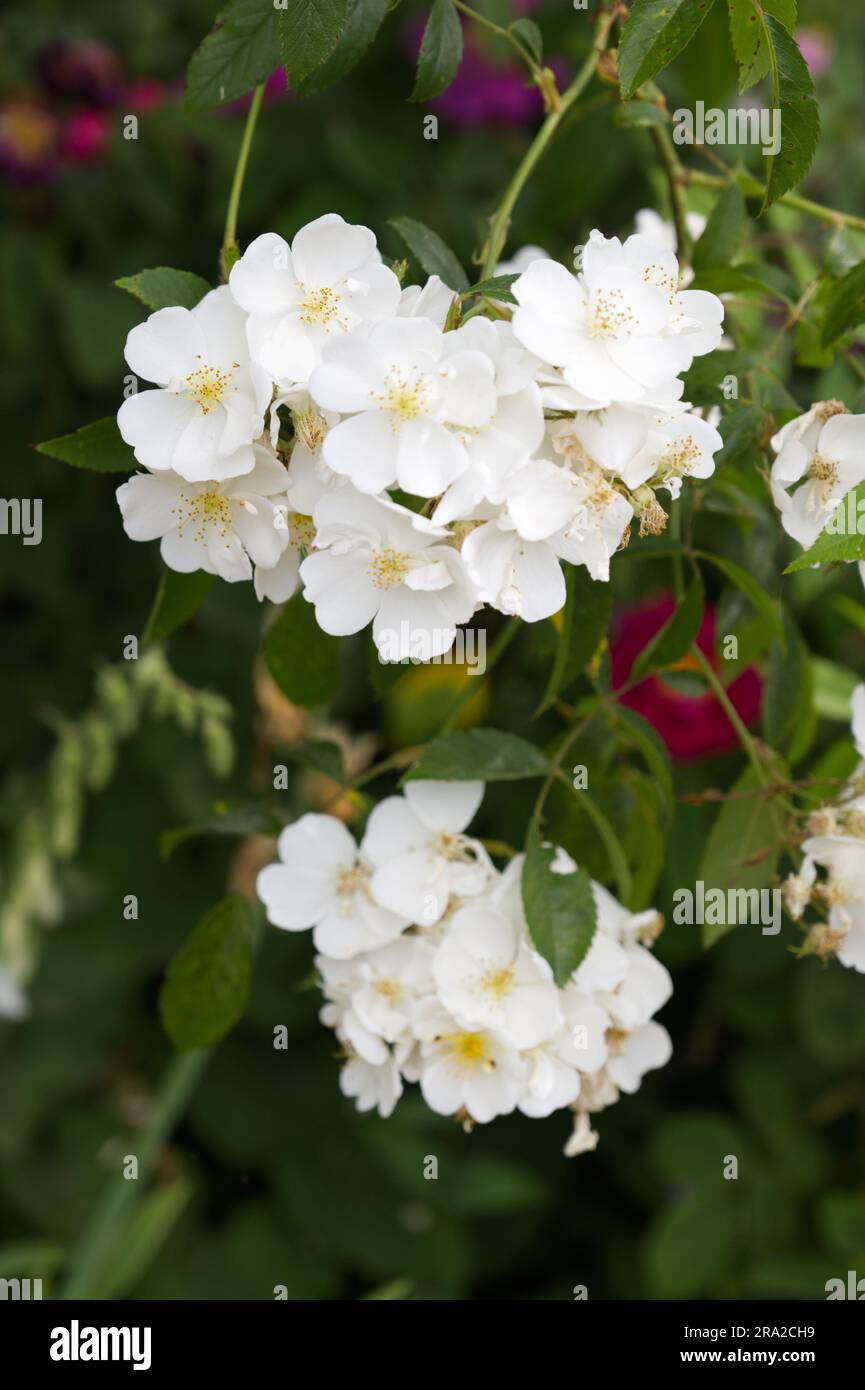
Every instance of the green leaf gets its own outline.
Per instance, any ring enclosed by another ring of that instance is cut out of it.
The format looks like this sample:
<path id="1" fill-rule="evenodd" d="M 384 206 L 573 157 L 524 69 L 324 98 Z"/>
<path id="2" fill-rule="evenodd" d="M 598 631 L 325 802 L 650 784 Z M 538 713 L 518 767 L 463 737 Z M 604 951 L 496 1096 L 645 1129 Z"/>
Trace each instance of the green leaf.
<path id="1" fill-rule="evenodd" d="M 611 713 L 619 722 L 626 726 L 626 733 L 638 746 L 645 762 L 660 787 L 668 807 L 672 811 L 674 804 L 674 789 L 670 761 L 666 747 L 655 729 L 641 714 L 625 705 L 616 703 L 611 708 Z"/>
<path id="2" fill-rule="evenodd" d="M 734 267 L 711 267 L 699 270 L 689 288 L 703 290 L 718 295 L 732 293 L 741 296 L 767 296 L 792 304 L 790 281 L 777 267 L 759 263 L 745 263 Z"/>
<path id="3" fill-rule="evenodd" d="M 420 758 L 401 780 L 431 779 L 461 781 L 509 781 L 545 775 L 549 770 L 549 760 L 541 749 L 516 735 L 486 728 L 448 733 L 432 740 L 423 751 Z"/>
<path id="4" fill-rule="evenodd" d="M 296 87 L 298 97 L 306 97 L 315 94 L 333 85 L 355 69 L 373 42 L 389 6 L 389 0 L 348 0 L 345 23 L 335 47 L 326 60 Z"/>
<path id="5" fill-rule="evenodd" d="M 420 49 L 415 84 L 409 99 L 414 102 L 426 101 L 437 96 L 449 86 L 455 76 L 461 60 L 463 48 L 462 28 L 457 10 L 451 0 L 434 0 L 427 22 Z"/>
<path id="6" fill-rule="evenodd" d="M 759 21 L 756 7 L 752 0 L 727 0 L 732 43 L 739 70 L 739 92 L 744 92 L 768 73 L 770 66 L 770 55 L 768 42 L 764 31 Z M 791 34 L 796 21 L 797 0 L 762 0 L 762 10 L 775 16 Z"/>
<path id="7" fill-rule="evenodd" d="M 780 110 L 781 145 L 778 154 L 766 156 L 766 192 L 761 212 L 765 212 L 778 198 L 799 183 L 809 168 L 815 154 L 820 132 L 819 112 L 809 71 L 795 41 L 779 21 L 763 9 L 760 18 L 769 43 L 773 109 Z"/>
<path id="8" fill-rule="evenodd" d="M 778 636 L 783 651 L 786 639 L 783 621 L 772 598 L 750 573 L 734 562 L 722 556 L 703 551 L 694 551 L 696 556 L 718 568 L 732 584 L 743 593 L 757 613 L 764 617 Z"/>
<path id="9" fill-rule="evenodd" d="M 288 0 L 287 8 L 276 10 L 279 51 L 291 87 L 295 88 L 329 58 L 336 46 L 346 20 L 346 0 Z"/>
<path id="10" fill-rule="evenodd" d="M 521 18 L 508 25 L 509 32 L 517 36 L 538 64 L 542 63 L 543 55 L 543 37 L 539 26 L 533 21 L 527 18 Z"/>
<path id="11" fill-rule="evenodd" d="M 865 322 L 865 261 L 854 266 L 838 283 L 833 290 L 826 306 L 822 330 L 822 341 L 825 346 L 833 343 L 849 329 Z"/>
<path id="12" fill-rule="evenodd" d="M 784 833 L 784 814 L 772 798 L 755 792 L 751 795 L 735 796 L 721 806 L 710 831 L 697 877 L 704 882 L 706 895 L 714 888 L 726 893 L 730 889 L 762 889 L 772 882 L 779 856 L 779 843 Z M 735 923 L 717 924 L 703 923 L 703 945 L 709 947 L 734 927 Z M 752 792 L 758 785 L 754 769 L 749 764 L 732 788 L 733 793 Z M 760 930 L 755 926 L 750 926 L 752 931 Z"/>
<path id="13" fill-rule="evenodd" d="M 594 799 L 584 790 L 575 791 L 581 806 L 592 823 L 603 845 L 606 856 L 616 884 L 616 890 L 619 900 L 626 906 L 630 906 L 633 892 L 633 881 L 630 869 L 619 839 L 609 819 Z"/>
<path id="14" fill-rule="evenodd" d="M 239 1020 L 245 1008 L 250 988 L 253 927 L 253 913 L 248 899 L 240 892 L 228 894 L 207 912 L 170 963 L 159 996 L 160 1015 L 166 1032 L 177 1049 L 184 1052 L 211 1045 L 225 1036 Z"/>
<path id="15" fill-rule="evenodd" d="M 167 307 L 179 306 L 192 310 L 213 287 L 201 277 L 191 272 L 163 267 L 158 267 L 141 271 L 133 275 L 119 278 L 113 282 L 119 288 L 125 290 L 154 311 Z"/>
<path id="16" fill-rule="evenodd" d="M 530 935 L 536 948 L 551 966 L 557 985 L 564 987 L 587 953 L 596 929 L 596 907 L 590 878 L 583 868 L 571 873 L 556 873 L 551 868 L 555 855 L 553 847 L 542 845 L 535 832 L 529 838 L 521 879 L 522 900 Z"/>
<path id="17" fill-rule="evenodd" d="M 207 820 L 196 824 L 168 829 L 160 835 L 160 855 L 164 862 L 169 859 L 178 847 L 190 840 L 207 835 L 237 836 L 243 838 L 254 835 L 277 836 L 284 826 L 263 803 L 254 801 L 217 802 L 213 809 L 213 815 Z"/>
<path id="18" fill-rule="evenodd" d="M 736 1204 L 736 1183 L 720 1180 L 715 1187 L 695 1190 L 662 1212 L 650 1231 L 646 1249 L 646 1271 L 651 1295 L 662 1298 L 692 1298 L 713 1292 L 732 1268 L 736 1259 L 739 1234 Z"/>
<path id="19" fill-rule="evenodd" d="M 88 1287 L 88 1297 L 101 1300 L 123 1299 L 131 1293 L 147 1272 L 191 1199 L 194 1190 L 191 1182 L 182 1175 L 142 1195 L 127 1217 L 122 1220 L 104 1261 L 94 1273 Z"/>
<path id="20" fill-rule="evenodd" d="M 74 467 L 100 472 L 128 472 L 136 467 L 136 461 L 132 450 L 121 437 L 115 417 L 109 417 L 83 427 L 74 433 L 49 440 L 34 446 L 37 451 L 69 464 Z"/>
<path id="21" fill-rule="evenodd" d="M 622 98 L 627 100 L 639 86 L 666 67 L 686 46 L 712 7 L 713 0 L 633 0 L 628 18 L 623 29 L 618 51 L 618 63 Z"/>
<path id="22" fill-rule="evenodd" d="M 267 668 L 282 691 L 294 703 L 309 709 L 327 703 L 337 691 L 342 676 L 339 640 L 323 632 L 316 621 L 314 607 L 303 598 L 302 594 L 298 594 L 288 602 L 280 615 L 267 632 L 264 643 L 264 655 Z"/>
<path id="23" fill-rule="evenodd" d="M 611 114 L 611 124 L 618 128 L 642 128 L 654 126 L 667 126 L 669 118 L 665 110 L 654 102 L 640 99 L 635 99 L 613 108 Z"/>
<path id="24" fill-rule="evenodd" d="M 715 455 L 716 471 L 724 465 L 730 465 L 743 456 L 747 450 L 760 445 L 766 431 L 767 415 L 763 407 L 755 404 L 744 404 L 732 410 L 721 419 L 718 428 L 724 442 L 723 448 Z"/>
<path id="25" fill-rule="evenodd" d="M 435 232 L 416 220 L 405 217 L 389 219 L 389 224 L 396 231 L 428 275 L 437 275 L 450 288 L 459 293 L 465 292 L 469 287 L 468 277 L 454 254 Z"/>
<path id="26" fill-rule="evenodd" d="M 611 593 L 609 584 L 593 581 L 585 567 L 568 566 L 566 578 L 566 600 L 552 668 L 543 697 L 535 713 L 539 715 L 551 706 L 557 695 L 581 674 L 592 659 L 606 633 L 610 615 Z"/>
<path id="27" fill-rule="evenodd" d="M 633 681 L 652 670 L 674 665 L 689 651 L 698 633 L 704 610 L 704 590 L 702 582 L 698 576 L 694 581 L 673 615 L 640 653 L 633 666 L 628 680 Z"/>
<path id="28" fill-rule="evenodd" d="M 735 377 L 740 384 L 742 378 L 756 366 L 756 358 L 751 354 L 737 350 L 733 351 L 718 349 L 696 360 L 684 376 L 684 397 L 696 405 L 724 405 L 730 398 L 725 394 L 723 385 L 729 377 Z"/>
<path id="29" fill-rule="evenodd" d="M 277 38 L 277 12 L 271 0 L 234 0 L 218 13 L 215 26 L 194 52 L 187 68 L 185 102 L 188 110 L 201 111 L 243 96 L 272 73 L 278 65 Z"/>
<path id="30" fill-rule="evenodd" d="M 820 535 L 810 548 L 805 551 L 787 566 L 783 573 L 790 574 L 817 564 L 846 563 L 865 560 L 865 481 L 841 500 Z"/>
<path id="31" fill-rule="evenodd" d="M 813 686 L 808 649 L 786 608 L 784 612 L 783 641 L 774 640 L 770 646 L 763 700 L 763 730 L 766 741 L 774 748 L 785 749 L 813 719 L 812 706 Z"/>
<path id="32" fill-rule="evenodd" d="M 848 724 L 852 716 L 852 695 L 861 678 L 845 667 L 822 657 L 812 657 L 810 665 L 813 682 L 813 694 L 815 711 L 821 719 Z"/>
<path id="33" fill-rule="evenodd" d="M 737 184 L 732 183 L 721 192 L 705 227 L 694 248 L 693 265 L 696 271 L 713 267 L 729 267 L 738 253 L 747 216 L 745 198 Z"/>
<path id="34" fill-rule="evenodd" d="M 165 638 L 182 626 L 197 612 L 213 585 L 214 576 L 201 570 L 183 574 L 165 566 L 162 571 L 158 588 L 141 640 L 142 645 Z"/>
<path id="35" fill-rule="evenodd" d="M 475 294 L 487 296 L 502 302 L 513 304 L 517 303 L 511 291 L 511 287 L 516 279 L 520 278 L 518 274 L 507 274 L 499 276 L 494 276 L 472 285 L 465 293 L 466 295 Z"/>
<path id="36" fill-rule="evenodd" d="M 337 744 L 321 739 L 315 739 L 302 744 L 288 747 L 280 750 L 284 756 L 301 767 L 315 771 L 337 783 L 344 783 L 346 776 L 342 749 Z"/>

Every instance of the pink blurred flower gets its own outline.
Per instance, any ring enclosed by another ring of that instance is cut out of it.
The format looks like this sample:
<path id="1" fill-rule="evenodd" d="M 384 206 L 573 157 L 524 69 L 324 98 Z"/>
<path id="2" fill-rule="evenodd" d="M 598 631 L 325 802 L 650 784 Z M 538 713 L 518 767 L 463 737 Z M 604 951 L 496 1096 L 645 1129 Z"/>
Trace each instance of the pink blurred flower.
<path id="1" fill-rule="evenodd" d="M 812 78 L 816 79 L 828 68 L 835 54 L 835 40 L 833 35 L 822 28 L 804 26 L 796 29 L 795 38 Z"/>
<path id="2" fill-rule="evenodd" d="M 111 117 L 105 111 L 92 108 L 82 108 L 73 112 L 64 125 L 61 136 L 60 149 L 65 161 L 72 164 L 90 164 L 98 162 L 103 155 L 109 139 Z"/>
<path id="3" fill-rule="evenodd" d="M 145 77 L 132 82 L 125 90 L 119 103 L 122 112 L 141 115 L 155 109 L 170 97 L 165 85 L 155 79 Z"/>
<path id="4" fill-rule="evenodd" d="M 737 735 L 724 710 L 711 691 L 697 695 L 684 694 L 661 676 L 650 676 L 621 697 L 621 703 L 637 711 L 653 726 L 674 758 L 688 760 L 726 751 L 737 745 Z M 674 612 L 675 601 L 672 595 L 666 594 L 627 608 L 618 619 L 611 648 L 611 679 L 614 690 L 625 684 L 638 655 Z M 735 678 L 726 688 L 732 705 L 749 728 L 759 717 L 762 695 L 762 679 L 756 670 L 748 669 Z M 707 604 L 696 643 L 714 664 L 715 609 Z M 686 657 L 677 669 L 698 671 L 697 662 Z"/>

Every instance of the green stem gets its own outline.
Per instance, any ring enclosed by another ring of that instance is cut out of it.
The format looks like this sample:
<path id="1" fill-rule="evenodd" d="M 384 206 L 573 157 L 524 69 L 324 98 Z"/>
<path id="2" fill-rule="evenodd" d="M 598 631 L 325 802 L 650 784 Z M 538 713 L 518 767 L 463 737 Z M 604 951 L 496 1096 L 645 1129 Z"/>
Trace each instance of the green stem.
<path id="1" fill-rule="evenodd" d="M 708 683 L 735 730 L 740 743 L 750 762 L 761 786 L 765 788 L 768 784 L 767 772 L 752 736 L 731 701 L 720 679 L 705 654 L 695 643 L 691 648 L 691 652 L 697 661 Z"/>
<path id="2" fill-rule="evenodd" d="M 264 83 L 255 87 L 247 116 L 230 192 L 220 260 L 223 279 L 227 280 L 231 267 L 238 255 L 238 246 L 236 236 L 236 229 L 241 195 L 251 146 L 256 124 L 264 93 Z"/>
<path id="3" fill-rule="evenodd" d="M 475 23 L 509 43 L 526 63 L 534 77 L 540 77 L 542 71 L 533 56 L 510 30 L 502 27 L 460 0 L 454 0 L 455 7 Z"/>
<path id="4" fill-rule="evenodd" d="M 676 154 L 668 132 L 663 127 L 652 126 L 650 133 L 667 180 L 677 244 L 677 256 L 681 269 L 689 265 L 694 245 L 687 226 L 687 201 L 685 193 L 687 174 Z"/>
<path id="5" fill-rule="evenodd" d="M 777 200 L 780 204 L 788 206 L 833 226 L 843 225 L 865 231 L 865 218 L 833 209 L 794 193 L 786 193 Z M 765 197 L 765 186 L 748 174 L 741 174 L 731 170 L 727 176 L 708 174 L 699 170 L 685 169 L 685 175 L 688 182 L 707 187 L 723 189 L 733 182 L 737 183 L 746 195 L 756 197 Z"/>
<path id="6" fill-rule="evenodd" d="M 211 1055 L 211 1049 L 201 1049 L 175 1057 L 165 1072 L 142 1138 L 137 1144 L 138 1180 L 118 1175 L 112 1180 L 104 1199 L 76 1254 L 60 1297 L 66 1300 L 92 1298 L 115 1245 L 124 1235 L 124 1220 L 140 1189 L 141 1182 L 149 1176 L 153 1160 L 174 1128 L 187 1106 Z"/>
<path id="7" fill-rule="evenodd" d="M 614 11 L 600 13 L 596 26 L 592 50 L 570 85 L 561 95 L 558 106 L 548 114 L 507 187 L 500 204 L 492 219 L 480 277 L 484 279 L 490 276 L 499 260 L 506 241 L 511 214 L 524 186 L 557 130 L 564 116 L 590 81 L 596 69 L 614 18 Z"/>

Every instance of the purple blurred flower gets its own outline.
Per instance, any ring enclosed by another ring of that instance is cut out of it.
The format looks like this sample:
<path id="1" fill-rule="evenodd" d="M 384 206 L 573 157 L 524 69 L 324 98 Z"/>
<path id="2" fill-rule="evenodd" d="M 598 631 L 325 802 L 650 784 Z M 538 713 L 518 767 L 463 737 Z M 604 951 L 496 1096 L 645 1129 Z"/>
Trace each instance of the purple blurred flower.
<path id="1" fill-rule="evenodd" d="M 528 82 L 524 69 L 515 62 L 496 62 L 478 42 L 470 26 L 463 24 L 463 55 L 455 78 L 447 90 L 429 104 L 433 111 L 461 126 L 478 126 L 486 124 L 522 124 L 532 122 L 542 113 L 543 105 L 540 91 Z M 406 46 L 414 57 L 419 51 L 424 25 L 421 20 L 406 27 Z M 566 71 L 563 61 L 554 58 L 548 63 L 560 84 Z M 535 0 L 524 0 L 523 8 L 528 9 Z"/>
<path id="2" fill-rule="evenodd" d="M 116 52 L 107 44 L 97 40 L 77 41 L 60 39 L 53 42 L 43 49 L 37 60 L 37 67 L 43 85 L 47 91 L 56 97 L 85 104 L 90 107 L 108 107 L 115 104 L 122 90 L 122 78 L 120 62 Z"/>

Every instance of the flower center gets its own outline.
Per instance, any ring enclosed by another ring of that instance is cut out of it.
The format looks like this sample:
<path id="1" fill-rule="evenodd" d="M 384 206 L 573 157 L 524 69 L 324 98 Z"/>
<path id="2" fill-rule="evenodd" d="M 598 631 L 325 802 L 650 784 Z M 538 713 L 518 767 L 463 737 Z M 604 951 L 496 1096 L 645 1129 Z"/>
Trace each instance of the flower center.
<path id="1" fill-rule="evenodd" d="M 385 378 L 385 390 L 381 393 L 374 393 L 372 399 L 390 414 L 392 428 L 428 413 L 430 406 L 429 390 L 427 382 L 421 375 L 416 375 L 413 379 L 403 375 L 394 367 Z"/>
<path id="2" fill-rule="evenodd" d="M 593 298 L 589 324 L 589 336 L 596 340 L 613 340 L 623 336 L 630 336 L 636 321 L 625 303 L 623 291 L 616 289 L 605 291 L 597 291 Z"/>
<path id="3" fill-rule="evenodd" d="M 315 535 L 315 527 L 312 517 L 304 514 L 294 512 L 289 514 L 288 519 L 289 540 L 292 547 L 297 549 L 308 550 L 312 548 Z"/>
<path id="4" fill-rule="evenodd" d="M 186 526 L 195 526 L 193 541 L 203 541 L 210 527 L 217 527 L 223 537 L 227 537 L 233 528 L 229 501 L 216 486 L 212 486 L 198 493 L 181 492 L 176 506 L 171 509 L 172 513 L 177 519 L 178 534 L 182 536 Z"/>
<path id="5" fill-rule="evenodd" d="M 204 415 L 220 404 L 231 383 L 233 375 L 239 364 L 233 363 L 230 371 L 224 371 L 217 367 L 205 365 L 197 368 L 186 377 L 185 389 Z"/>
<path id="6" fill-rule="evenodd" d="M 510 990 L 513 982 L 513 972 L 510 968 L 487 969 L 482 981 L 482 987 L 485 993 L 492 995 L 496 999 L 501 1001 Z"/>
<path id="7" fill-rule="evenodd" d="M 409 568 L 409 557 L 405 554 L 390 548 L 384 548 L 375 552 L 371 558 L 370 573 L 373 586 L 378 589 L 388 589 L 404 582 Z"/>
<path id="8" fill-rule="evenodd" d="M 812 456 L 809 468 L 809 476 L 816 481 L 832 486 L 839 481 L 839 471 L 837 462 L 816 453 Z"/>
<path id="9" fill-rule="evenodd" d="M 389 1002 L 395 1002 L 400 996 L 401 992 L 399 982 L 391 978 L 378 979 L 374 985 L 374 990 L 380 997 Z"/>
<path id="10" fill-rule="evenodd" d="M 472 1032 L 457 1032 L 447 1036 L 443 1039 L 449 1058 L 460 1071 L 469 1072 L 481 1070 L 491 1070 L 495 1065 L 488 1052 L 486 1038 L 482 1033 Z"/>
<path id="11" fill-rule="evenodd" d="M 341 869 L 338 874 L 336 888 L 341 916 L 351 916 L 353 906 L 352 901 L 354 894 L 365 887 L 365 874 L 360 866 L 354 866 Z"/>
<path id="12" fill-rule="evenodd" d="M 291 412 L 291 417 L 296 437 L 313 453 L 322 443 L 327 432 L 327 426 L 323 416 L 311 405 L 305 410 Z"/>
<path id="13" fill-rule="evenodd" d="M 300 318 L 302 323 L 308 326 L 317 325 L 327 325 L 335 322 L 343 326 L 339 317 L 340 305 L 340 298 L 330 287 L 324 286 L 309 290 L 301 284 L 301 290 L 304 296 L 300 309 Z"/>
<path id="14" fill-rule="evenodd" d="M 669 474 L 688 474 L 700 455 L 700 449 L 690 434 L 669 444 L 659 460 L 659 470 L 665 467 Z"/>

